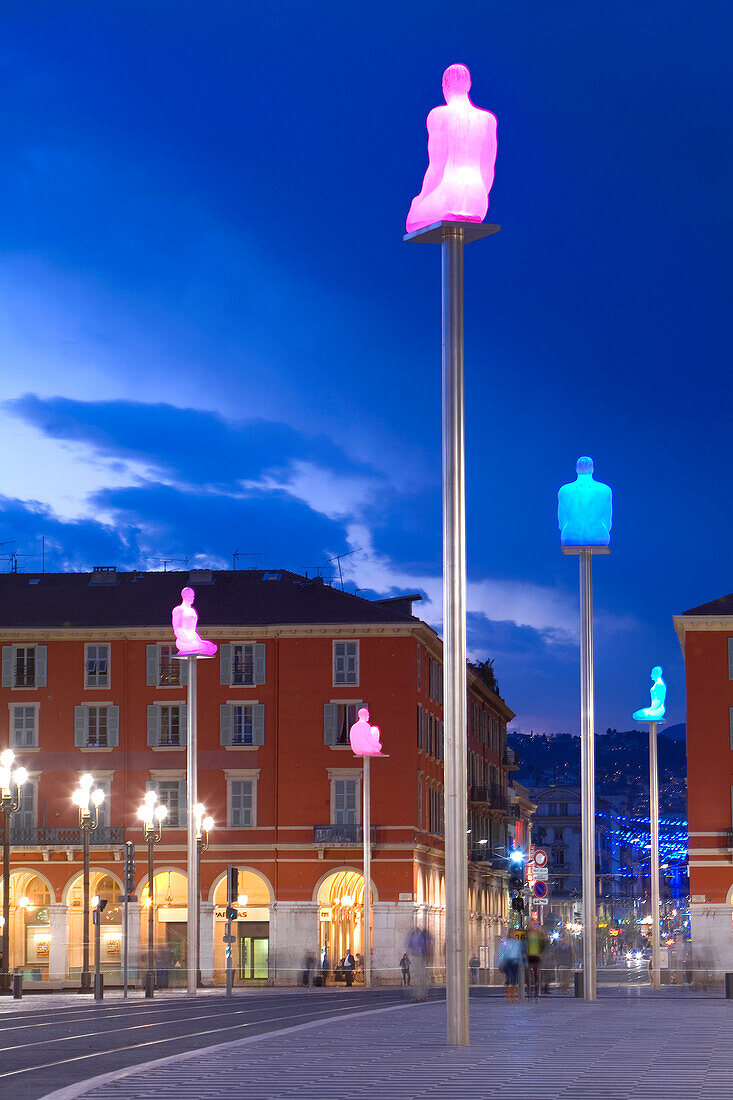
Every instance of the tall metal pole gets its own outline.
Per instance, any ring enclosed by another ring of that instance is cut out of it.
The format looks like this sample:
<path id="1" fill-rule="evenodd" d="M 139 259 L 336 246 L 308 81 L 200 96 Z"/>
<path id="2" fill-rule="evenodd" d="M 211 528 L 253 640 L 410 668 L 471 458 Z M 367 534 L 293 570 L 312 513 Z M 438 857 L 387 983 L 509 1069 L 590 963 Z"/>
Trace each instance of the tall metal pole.
<path id="1" fill-rule="evenodd" d="M 151 994 L 155 987 L 156 979 L 156 958 L 154 934 L 154 903 L 155 899 L 154 882 L 154 855 L 155 833 L 151 827 L 147 832 L 148 850 L 148 898 L 149 902 L 148 913 L 148 973 L 153 978 L 148 987 Z"/>
<path id="2" fill-rule="evenodd" d="M 581 744 L 582 847 L 584 1000 L 595 1001 L 597 980 L 596 967 L 595 829 L 594 750 L 593 620 L 592 575 L 592 550 L 581 547 L 579 555 L 580 589 L 580 658 Z"/>
<path id="3" fill-rule="evenodd" d="M 196 976 L 197 988 L 202 985 L 200 965 L 200 931 L 201 891 L 200 892 L 201 869 L 202 840 L 197 838 L 197 858 L 196 862 L 197 868 L 196 920 L 197 926 L 196 955 Z"/>
<path id="4" fill-rule="evenodd" d="M 187 914 L 187 993 L 194 996 L 197 991 L 197 946 L 199 941 L 197 913 L 198 881 L 198 847 L 195 814 L 195 808 L 198 802 L 197 789 L 197 658 L 191 655 L 187 658 L 188 666 L 187 746 Z"/>
<path id="5" fill-rule="evenodd" d="M 660 989 L 661 949 L 660 926 L 660 882 L 659 859 L 659 799 L 657 753 L 657 722 L 649 722 L 650 798 L 650 818 L 651 848 L 650 859 L 652 934 L 652 985 L 655 990 Z"/>
<path id="6" fill-rule="evenodd" d="M 443 623 L 444 645 L 445 799 L 446 957 L 447 1037 L 450 1045 L 469 1045 L 468 980 L 468 926 L 467 909 L 468 887 L 467 847 L 466 632 L 465 607 L 466 573 L 465 536 L 463 271 L 464 229 L 458 226 L 443 229 L 441 249 L 442 273 L 443 519 Z"/>
<path id="7" fill-rule="evenodd" d="M 123 915 L 123 997 L 125 1000 L 128 996 L 128 975 L 129 953 L 128 932 L 129 934 L 129 896 L 127 892 L 128 883 L 126 879 L 125 886 L 124 904 Z"/>
<path id="8" fill-rule="evenodd" d="M 10 805 L 3 805 L 3 909 L 2 952 L 3 956 L 2 969 L 2 988 L 5 992 L 10 990 L 10 984 L 9 948 L 10 944 L 9 934 L 10 908 L 10 832 L 11 810 Z"/>
<path id="9" fill-rule="evenodd" d="M 362 757 L 363 763 L 363 812 L 362 816 L 363 842 L 364 909 L 363 937 L 364 941 L 364 980 L 365 988 L 369 988 L 371 983 L 371 853 L 370 802 L 370 757 L 366 755 Z"/>
<path id="10" fill-rule="evenodd" d="M 91 975 L 89 965 L 89 951 L 90 947 L 89 930 L 90 904 L 90 828 L 91 822 L 88 817 L 82 824 L 83 848 L 83 947 L 81 982 L 81 990 L 89 990 L 91 986 Z"/>

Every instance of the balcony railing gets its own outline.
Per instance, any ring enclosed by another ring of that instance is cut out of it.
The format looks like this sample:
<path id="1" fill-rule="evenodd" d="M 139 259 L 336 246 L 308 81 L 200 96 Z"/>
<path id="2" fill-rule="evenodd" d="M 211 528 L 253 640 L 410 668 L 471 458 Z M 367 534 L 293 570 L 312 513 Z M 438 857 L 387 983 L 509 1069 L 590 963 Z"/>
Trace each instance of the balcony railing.
<path id="1" fill-rule="evenodd" d="M 363 828 L 361 824 L 330 824 L 326 825 L 313 825 L 313 843 L 319 847 L 328 846 L 334 846 L 353 847 L 363 845 Z M 372 826 L 371 831 L 371 844 L 376 843 L 376 827 Z"/>
<path id="2" fill-rule="evenodd" d="M 507 859 L 505 855 L 499 855 L 488 845 L 478 845 L 469 850 L 469 861 L 485 864 L 489 864 L 493 870 L 502 871 L 507 870 Z"/>
<path id="3" fill-rule="evenodd" d="M 507 793 L 505 789 L 496 784 L 492 784 L 488 786 L 471 786 L 469 790 L 469 802 L 488 805 L 489 808 L 495 810 L 506 811 L 508 806 L 508 800 Z"/>
<path id="4" fill-rule="evenodd" d="M 470 786 L 469 799 L 472 803 L 490 803 L 490 788 L 485 786 Z"/>
<path id="5" fill-rule="evenodd" d="M 83 834 L 81 828 L 75 827 L 38 826 L 40 827 L 17 828 L 11 827 L 10 839 L 11 845 L 22 846 L 51 846 L 55 845 L 67 847 L 74 846 L 82 847 L 83 843 Z M 122 845 L 125 840 L 125 830 L 123 826 L 115 827 L 100 827 L 94 830 L 90 830 L 90 844 L 98 846 Z"/>

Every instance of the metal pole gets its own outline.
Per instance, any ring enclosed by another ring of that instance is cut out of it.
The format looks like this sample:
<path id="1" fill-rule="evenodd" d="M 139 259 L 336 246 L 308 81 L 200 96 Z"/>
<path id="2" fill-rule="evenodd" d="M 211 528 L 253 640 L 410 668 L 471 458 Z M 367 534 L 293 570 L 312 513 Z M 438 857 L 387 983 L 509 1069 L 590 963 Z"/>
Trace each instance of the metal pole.
<path id="1" fill-rule="evenodd" d="M 156 967 L 154 931 L 154 853 L 155 834 L 152 829 L 147 833 L 148 847 L 148 893 L 149 897 L 148 920 L 148 973 L 152 975 L 151 994 L 155 987 L 156 975 Z"/>
<path id="2" fill-rule="evenodd" d="M 363 864 L 364 886 L 364 924 L 363 928 L 364 950 L 364 982 L 365 988 L 369 988 L 371 984 L 371 852 L 370 805 L 370 757 L 366 755 L 362 757 L 363 763 Z"/>
<path id="3" fill-rule="evenodd" d="M 101 943 L 101 913 L 97 911 L 95 925 L 95 971 L 94 994 L 95 1000 L 102 999 L 102 994 L 100 978 L 101 978 L 101 953 L 100 949 Z"/>
<path id="4" fill-rule="evenodd" d="M 441 247 L 442 277 L 443 483 L 443 585 L 445 776 L 446 979 L 447 1037 L 450 1045 L 469 1045 L 468 986 L 468 931 L 467 908 L 468 883 L 466 757 L 466 629 L 465 606 L 466 572 L 465 536 L 464 430 L 463 258 L 464 232 L 463 227 L 445 227 Z"/>
<path id="5" fill-rule="evenodd" d="M 129 897 L 126 891 L 125 893 L 124 907 L 123 914 L 123 998 L 128 998 L 128 965 L 129 961 L 128 948 L 129 914 L 128 906 Z M 126 880 L 125 887 L 127 892 L 128 883 Z"/>
<path id="6" fill-rule="evenodd" d="M 197 657 L 188 657 L 187 757 L 187 922 L 187 993 L 194 996 L 197 991 L 197 950 L 198 938 L 197 915 L 198 875 L 196 823 L 194 811 L 197 801 Z"/>
<path id="7" fill-rule="evenodd" d="M 200 964 L 200 918 L 201 896 L 200 886 L 201 876 L 201 863 L 202 841 L 197 838 L 197 883 L 196 906 L 196 922 L 197 928 L 196 951 L 196 979 L 198 987 L 202 986 Z"/>
<path id="8" fill-rule="evenodd" d="M 10 898 L 10 831 L 11 811 L 9 806 L 3 806 L 4 821 L 3 828 L 3 918 L 2 941 L 3 964 L 2 977 L 2 988 L 5 992 L 10 990 L 9 942 Z"/>
<path id="9" fill-rule="evenodd" d="M 83 951 L 81 981 L 81 990 L 89 990 L 91 986 L 91 976 L 89 968 L 89 946 L 90 888 L 90 820 L 88 819 L 82 824 L 83 844 Z"/>
<path id="10" fill-rule="evenodd" d="M 595 815 L 594 770 L 594 717 L 592 553 L 590 549 L 582 548 L 579 555 L 580 577 L 580 662 L 582 809 L 583 947 L 584 976 L 583 980 L 584 1000 L 591 1001 L 596 1000 L 596 911 L 595 888 Z"/>
<path id="11" fill-rule="evenodd" d="M 655 990 L 660 989 L 661 979 L 660 974 L 661 964 L 660 913 L 659 831 L 659 801 L 657 751 L 657 722 L 649 722 L 650 798 L 651 865 L 650 869 L 651 885 L 652 943 L 652 985 Z"/>

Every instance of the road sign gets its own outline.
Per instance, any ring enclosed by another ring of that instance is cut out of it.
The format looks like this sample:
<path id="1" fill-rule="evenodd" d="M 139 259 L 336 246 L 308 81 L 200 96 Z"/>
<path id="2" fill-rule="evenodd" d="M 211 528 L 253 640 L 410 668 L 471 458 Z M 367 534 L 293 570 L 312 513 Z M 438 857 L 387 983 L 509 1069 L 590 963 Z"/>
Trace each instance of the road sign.
<path id="1" fill-rule="evenodd" d="M 236 941 L 236 937 L 232 935 L 223 935 L 223 942 L 226 944 L 234 944 Z"/>
<path id="2" fill-rule="evenodd" d="M 545 906 L 549 904 L 549 900 L 546 898 L 535 898 L 535 904 L 539 906 Z"/>
<path id="3" fill-rule="evenodd" d="M 548 860 L 548 856 L 546 850 L 537 847 L 534 852 L 534 862 L 536 868 L 542 868 L 546 867 Z"/>
<path id="4" fill-rule="evenodd" d="M 546 882 L 540 881 L 535 881 L 533 888 L 534 894 L 537 899 L 541 899 L 546 898 L 548 890 Z"/>
<path id="5" fill-rule="evenodd" d="M 540 867 L 535 867 L 533 875 L 533 881 L 548 881 L 548 870 L 546 866 L 542 866 Z"/>

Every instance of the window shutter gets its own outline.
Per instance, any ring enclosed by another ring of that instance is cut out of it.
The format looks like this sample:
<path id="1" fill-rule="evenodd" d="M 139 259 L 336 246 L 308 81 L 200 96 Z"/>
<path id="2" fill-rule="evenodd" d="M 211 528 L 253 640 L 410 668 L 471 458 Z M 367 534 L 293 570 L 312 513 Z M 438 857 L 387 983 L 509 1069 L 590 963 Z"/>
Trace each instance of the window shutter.
<path id="1" fill-rule="evenodd" d="M 186 788 L 186 780 L 180 780 L 178 785 L 179 789 L 179 814 L 178 827 L 187 827 L 187 804 L 186 799 L 187 795 Z"/>
<path id="2" fill-rule="evenodd" d="M 252 707 L 253 721 L 253 745 L 261 746 L 264 745 L 264 720 L 265 708 L 264 704 L 254 704 Z"/>
<path id="3" fill-rule="evenodd" d="M 87 707 L 83 706 L 75 706 L 74 711 L 74 741 L 75 747 L 85 747 L 87 743 L 88 713 Z"/>
<path id="4" fill-rule="evenodd" d="M 148 686 L 157 686 L 159 678 L 158 667 L 158 645 L 149 643 L 146 647 L 146 682 Z"/>
<path id="5" fill-rule="evenodd" d="M 185 687 L 188 683 L 188 675 L 189 663 L 188 659 L 178 661 L 180 668 L 180 684 Z"/>
<path id="6" fill-rule="evenodd" d="M 324 744 L 329 745 L 337 744 L 338 733 L 337 728 L 337 704 L 329 703 L 324 705 Z"/>
<path id="7" fill-rule="evenodd" d="M 151 704 L 147 706 L 147 742 L 148 746 L 158 746 L 160 739 L 160 707 L 156 704 Z"/>
<path id="8" fill-rule="evenodd" d="M 253 645 L 254 685 L 261 685 L 266 683 L 265 674 L 265 644 L 259 644 Z"/>
<path id="9" fill-rule="evenodd" d="M 107 708 L 107 733 L 108 745 L 111 747 L 118 747 L 119 743 L 119 706 L 110 704 Z"/>
<path id="10" fill-rule="evenodd" d="M 232 647 L 230 643 L 225 643 L 220 646 L 220 684 L 225 685 L 230 685 L 232 678 Z"/>
<path id="11" fill-rule="evenodd" d="M 220 744 L 223 746 L 230 746 L 232 742 L 233 716 L 233 706 L 230 704 L 222 704 L 220 707 Z"/>
<path id="12" fill-rule="evenodd" d="M 2 687 L 12 687 L 13 657 L 13 645 L 4 645 L 2 648 Z"/>
<path id="13" fill-rule="evenodd" d="M 44 687 L 47 683 L 47 646 L 38 644 L 35 648 L 35 687 Z"/>
<path id="14" fill-rule="evenodd" d="M 728 676 L 729 680 L 733 680 L 733 638 L 728 638 Z M 4 662 L 5 660 L 4 655 L 6 647 L 3 647 L 3 685 L 5 684 L 4 669 Z"/>
<path id="15" fill-rule="evenodd" d="M 180 744 L 184 747 L 187 743 L 187 704 L 181 704 L 179 708 L 179 736 Z"/>

